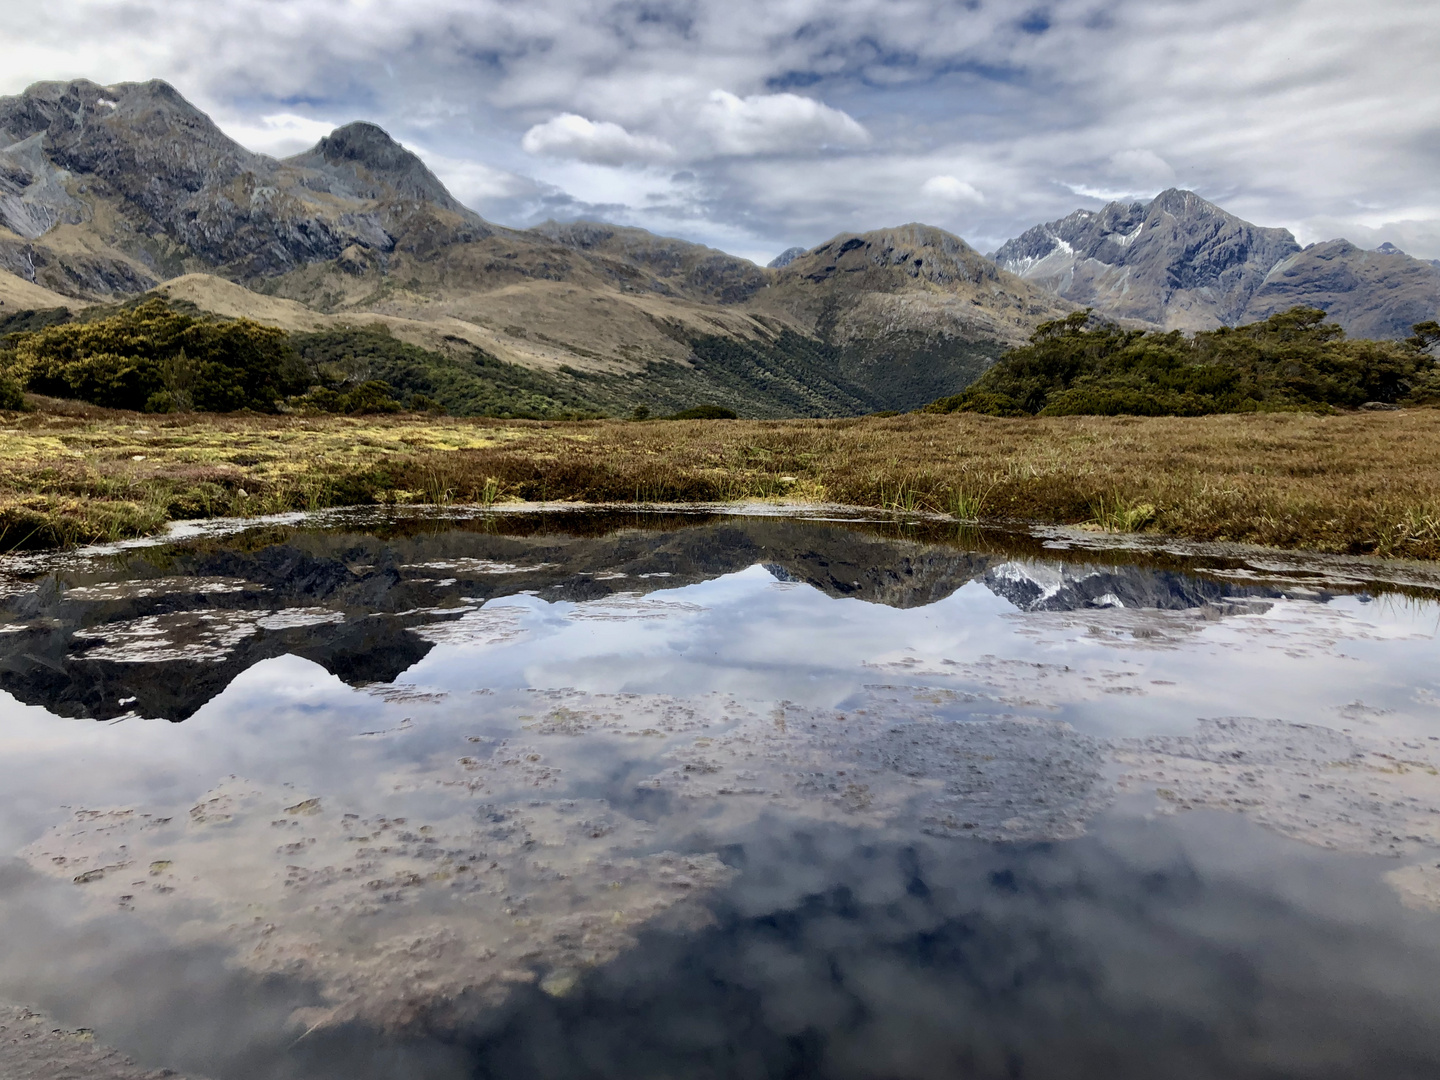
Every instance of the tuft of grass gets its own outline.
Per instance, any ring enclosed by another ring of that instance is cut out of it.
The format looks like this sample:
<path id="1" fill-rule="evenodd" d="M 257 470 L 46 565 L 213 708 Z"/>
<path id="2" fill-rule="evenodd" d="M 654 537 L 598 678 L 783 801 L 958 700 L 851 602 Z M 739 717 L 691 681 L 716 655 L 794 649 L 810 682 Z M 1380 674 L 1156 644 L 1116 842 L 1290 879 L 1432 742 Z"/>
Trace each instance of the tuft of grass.
<path id="1" fill-rule="evenodd" d="M 455 489 L 450 483 L 450 478 L 446 472 L 437 468 L 432 468 L 425 471 L 423 489 L 424 501 L 434 506 L 446 506 L 451 504 L 455 497 Z"/>
<path id="2" fill-rule="evenodd" d="M 927 493 L 921 491 L 918 487 L 904 481 L 899 481 L 893 487 L 881 482 L 879 504 L 884 509 L 895 513 L 910 514 L 935 512 Z"/>
<path id="3" fill-rule="evenodd" d="M 1098 495 L 1090 503 L 1091 517 L 1083 524 L 1097 527 L 1109 532 L 1128 533 L 1141 531 L 1155 520 L 1157 511 L 1153 503 L 1136 500 L 1127 500 L 1118 495 Z"/>
<path id="4" fill-rule="evenodd" d="M 978 522 L 984 513 L 990 495 L 998 484 L 997 480 L 982 491 L 974 487 L 964 486 L 952 488 L 948 491 L 947 510 L 951 517 L 960 522 L 967 523 Z"/>

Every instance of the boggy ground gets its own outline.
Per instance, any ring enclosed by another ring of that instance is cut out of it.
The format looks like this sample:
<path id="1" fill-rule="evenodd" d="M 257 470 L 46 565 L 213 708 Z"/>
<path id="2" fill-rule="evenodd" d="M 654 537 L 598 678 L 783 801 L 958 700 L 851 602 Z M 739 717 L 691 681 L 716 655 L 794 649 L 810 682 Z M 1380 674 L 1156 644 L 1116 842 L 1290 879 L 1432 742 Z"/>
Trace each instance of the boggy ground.
<path id="1" fill-rule="evenodd" d="M 131 414 L 41 399 L 35 412 L 8 414 L 0 422 L 0 549 L 40 548 L 145 535 L 173 520 L 374 503 L 489 503 L 514 500 L 681 502 L 760 500 L 837 503 L 982 520 L 1078 525 L 1121 531 L 1150 531 L 1193 539 L 1413 558 L 1440 558 L 1440 409 L 1325 415 L 1282 413 L 1173 418 L 1073 417 L 1015 419 L 907 414 L 836 420 L 739 421 L 553 422 L 478 420 L 409 415 L 377 417 Z"/>

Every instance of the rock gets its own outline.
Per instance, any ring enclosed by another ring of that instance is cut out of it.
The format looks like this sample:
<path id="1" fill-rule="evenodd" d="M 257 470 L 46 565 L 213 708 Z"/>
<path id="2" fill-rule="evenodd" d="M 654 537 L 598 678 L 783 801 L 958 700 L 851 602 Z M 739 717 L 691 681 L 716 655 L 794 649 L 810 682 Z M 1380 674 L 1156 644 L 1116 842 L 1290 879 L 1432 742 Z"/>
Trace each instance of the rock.
<path id="1" fill-rule="evenodd" d="M 116 1050 L 97 1041 L 94 1032 L 85 1028 L 67 1030 L 57 1026 L 48 1018 L 29 1009 L 0 1004 L 0 1075 L 9 1080 L 159 1080 L 185 1080 L 170 1069 L 148 1070 L 140 1067 Z"/>

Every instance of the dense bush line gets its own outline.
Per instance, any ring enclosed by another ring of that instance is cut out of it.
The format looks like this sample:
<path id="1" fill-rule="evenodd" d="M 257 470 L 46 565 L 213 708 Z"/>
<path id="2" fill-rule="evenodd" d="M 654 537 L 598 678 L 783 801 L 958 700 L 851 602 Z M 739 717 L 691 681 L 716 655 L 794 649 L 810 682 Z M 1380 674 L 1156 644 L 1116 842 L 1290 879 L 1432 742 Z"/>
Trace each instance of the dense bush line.
<path id="1" fill-rule="evenodd" d="M 850 415 L 892 407 L 891 397 L 913 395 L 927 383 L 916 371 L 939 365 L 932 384 L 943 387 L 966 364 L 980 365 L 984 357 L 908 348 L 858 366 L 841 348 L 785 330 L 771 340 L 674 334 L 692 349 L 689 366 L 651 362 L 638 372 L 539 371 L 500 360 L 456 337 L 440 352 L 399 341 L 382 325 L 292 334 L 245 319 L 221 319 L 155 298 L 115 308 L 11 314 L 0 329 L 0 409 L 23 409 L 25 391 L 117 408 L 158 412 L 291 412 L 369 414 L 408 410 L 515 419 L 566 419 L 673 414 L 678 417 Z M 1424 322 L 1407 342 L 1350 340 L 1317 309 L 1296 308 L 1255 324 L 1187 335 L 1125 329 L 1082 312 L 1040 326 L 1026 346 L 1010 350 L 964 391 L 926 405 L 927 412 L 975 412 L 1001 416 L 1122 415 L 1172 416 L 1440 402 L 1440 372 L 1432 355 L 1440 339 L 1440 325 Z M 880 391 L 887 376 L 897 384 L 889 396 Z"/>
<path id="2" fill-rule="evenodd" d="M 153 412 L 295 411 L 370 414 L 410 410 L 512 418 L 582 418 L 603 415 L 592 399 L 566 385 L 580 380 L 538 372 L 498 360 L 462 342 L 451 354 L 432 352 L 397 340 L 383 327 L 350 328 L 295 335 L 245 319 L 220 319 L 151 299 L 117 308 L 91 310 L 75 320 L 66 312 L 25 312 L 9 317 L 0 344 L 0 409 L 23 409 L 23 391 L 85 401 L 99 406 Z"/>
<path id="3" fill-rule="evenodd" d="M 1093 318 L 1089 310 L 1041 325 L 1026 346 L 1011 350 L 964 392 L 935 401 L 925 411 L 942 413 L 966 411 L 1004 416 L 1115 415 L 1186 416 L 1219 413 L 1362 406 L 1367 403 L 1412 404 L 1440 401 L 1440 373 L 1429 351 L 1440 339 L 1436 323 L 1417 324 L 1414 337 L 1405 342 L 1351 340 L 1318 309 L 1298 307 L 1253 324 L 1187 335 L 1130 330 Z"/>
<path id="4" fill-rule="evenodd" d="M 74 398 L 109 407 L 159 412 L 192 410 L 226 412 L 245 408 L 273 412 L 287 393 L 303 389 L 303 372 L 284 332 L 246 319 L 220 321 L 179 312 L 157 298 L 91 321 L 71 321 L 6 336 L 0 352 L 0 368 L 10 380 L 28 390 L 57 397 Z"/>
<path id="5" fill-rule="evenodd" d="M 450 339 L 455 347 L 450 354 L 431 351 L 396 339 L 383 327 L 362 327 L 293 335 L 291 339 L 314 384 L 335 391 L 373 379 L 384 383 L 413 409 L 424 410 L 442 406 L 454 415 L 533 419 L 590 418 L 605 413 L 585 391 L 581 380 L 563 374 L 553 375 L 502 361 L 458 339 Z"/>

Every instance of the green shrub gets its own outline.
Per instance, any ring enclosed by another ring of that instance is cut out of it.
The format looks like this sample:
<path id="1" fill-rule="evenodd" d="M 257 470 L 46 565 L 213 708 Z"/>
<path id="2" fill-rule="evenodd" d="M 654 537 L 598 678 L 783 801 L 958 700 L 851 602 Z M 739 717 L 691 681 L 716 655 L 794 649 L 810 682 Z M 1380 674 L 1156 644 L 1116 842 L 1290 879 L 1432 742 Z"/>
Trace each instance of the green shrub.
<path id="1" fill-rule="evenodd" d="M 0 410 L 7 411 L 24 411 L 28 409 L 20 384 L 8 375 L 0 374 Z"/>
<path id="2" fill-rule="evenodd" d="M 388 383 L 378 380 L 367 380 L 355 388 L 340 396 L 340 411 L 353 415 L 368 414 L 395 413 L 403 411 L 401 403 L 394 399 L 392 389 Z"/>
<path id="3" fill-rule="evenodd" d="M 1317 309 L 1297 307 L 1254 324 L 1193 334 L 1145 332 L 1093 320 L 1088 310 L 1040 326 L 1025 346 L 1009 351 L 968 390 L 932 403 L 925 412 L 976 412 L 994 415 L 1121 415 L 1190 416 L 1221 412 L 1356 407 L 1367 402 L 1413 403 L 1440 398 L 1440 373 L 1427 349 L 1440 331 L 1427 335 L 1428 323 L 1416 326 L 1416 337 L 1404 342 L 1345 339 L 1344 331 Z"/>
<path id="4" fill-rule="evenodd" d="M 28 389 L 53 396 L 79 399 L 103 406 L 130 409 L 230 411 L 245 408 L 270 412 L 302 374 L 285 332 L 244 319 L 223 321 L 189 315 L 173 309 L 161 299 L 153 299 L 103 318 L 59 324 L 9 337 L 0 365 Z"/>
<path id="5" fill-rule="evenodd" d="M 664 419 L 673 420 L 703 420 L 738 419 L 738 414 L 733 410 L 722 406 L 710 405 L 703 405 L 694 407 L 669 415 Z"/>
<path id="6" fill-rule="evenodd" d="M 443 415 L 448 411 L 445 405 L 436 399 L 421 393 L 416 393 L 411 396 L 407 407 L 413 412 L 425 412 L 438 415 Z"/>

